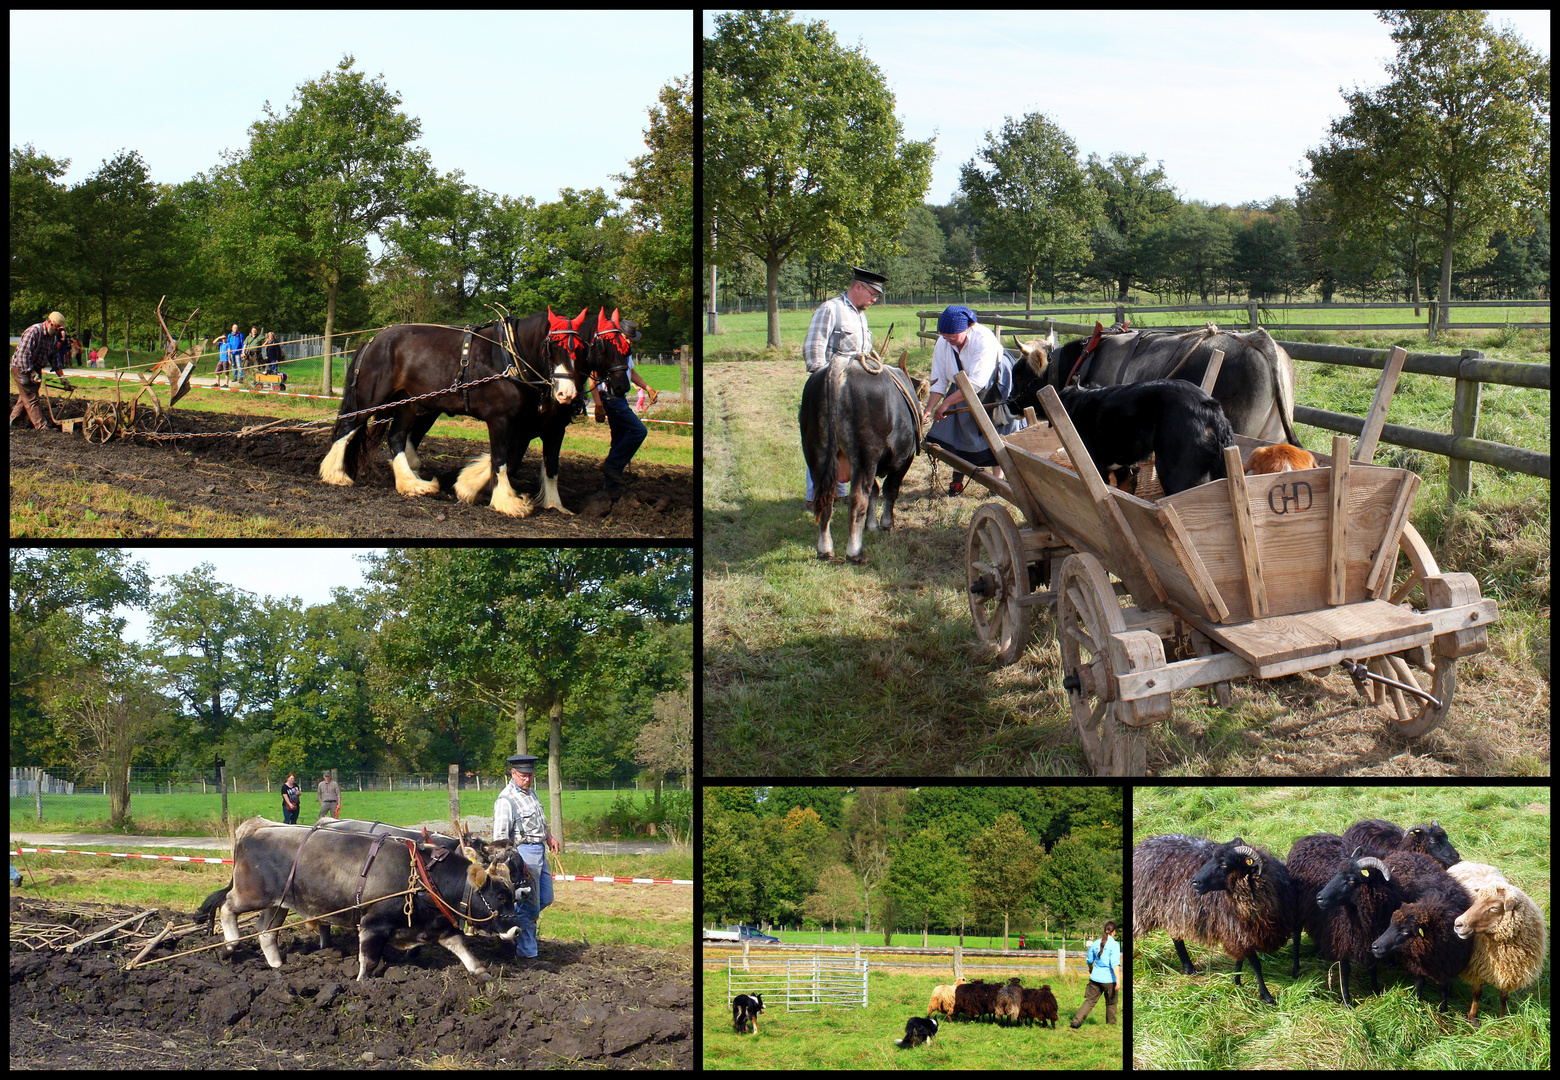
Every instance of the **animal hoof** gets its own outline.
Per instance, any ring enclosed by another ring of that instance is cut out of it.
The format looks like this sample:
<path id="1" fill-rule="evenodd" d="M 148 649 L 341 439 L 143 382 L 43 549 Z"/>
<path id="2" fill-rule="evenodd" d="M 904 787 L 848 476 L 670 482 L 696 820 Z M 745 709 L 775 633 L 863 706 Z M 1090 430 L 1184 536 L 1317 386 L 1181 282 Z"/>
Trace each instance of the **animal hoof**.
<path id="1" fill-rule="evenodd" d="M 832 558 L 832 552 L 819 552 L 817 556 L 819 560 L 828 560 Z"/>
<path id="2" fill-rule="evenodd" d="M 864 555 L 854 555 L 856 556 L 847 555 L 847 560 L 853 564 L 862 564 L 864 561 Z"/>

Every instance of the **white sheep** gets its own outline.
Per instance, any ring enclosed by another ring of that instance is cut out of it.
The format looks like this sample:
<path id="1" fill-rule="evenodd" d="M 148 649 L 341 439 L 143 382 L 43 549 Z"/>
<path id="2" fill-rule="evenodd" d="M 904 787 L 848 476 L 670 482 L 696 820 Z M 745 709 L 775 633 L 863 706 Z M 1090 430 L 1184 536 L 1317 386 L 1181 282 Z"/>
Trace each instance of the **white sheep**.
<path id="1" fill-rule="evenodd" d="M 942 1012 L 951 1018 L 955 1000 L 955 987 L 966 983 L 963 977 L 959 977 L 953 985 L 940 985 L 935 987 L 930 998 L 927 1013 L 929 1015 L 934 1012 Z"/>
<path id="2" fill-rule="evenodd" d="M 1501 871 L 1490 865 L 1464 861 L 1460 861 L 1446 868 L 1447 874 L 1457 880 L 1472 895 L 1477 889 L 1496 884 L 1509 884 Z"/>
<path id="3" fill-rule="evenodd" d="M 1546 952 L 1546 928 L 1539 908 L 1522 890 L 1508 883 L 1495 883 L 1478 888 L 1474 893 L 1472 906 L 1454 921 L 1455 932 L 1462 938 L 1474 937 L 1474 950 L 1469 964 L 1461 976 L 1472 985 L 1472 1006 L 1468 1019 L 1477 1024 L 1481 990 L 1485 984 L 1493 985 L 1499 992 L 1499 1016 L 1505 1017 L 1508 995 L 1534 983 L 1540 976 Z"/>

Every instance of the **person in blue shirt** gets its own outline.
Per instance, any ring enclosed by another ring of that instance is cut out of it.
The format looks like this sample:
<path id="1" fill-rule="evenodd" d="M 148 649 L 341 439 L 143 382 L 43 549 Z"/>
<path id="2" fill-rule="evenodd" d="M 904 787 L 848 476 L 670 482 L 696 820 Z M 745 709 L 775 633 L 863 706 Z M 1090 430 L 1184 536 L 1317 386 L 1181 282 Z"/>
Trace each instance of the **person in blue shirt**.
<path id="1" fill-rule="evenodd" d="M 1116 1004 L 1119 990 L 1122 958 L 1119 944 L 1115 938 L 1116 927 L 1113 921 L 1106 921 L 1102 938 L 1088 943 L 1086 957 L 1091 972 L 1084 1001 L 1070 1022 L 1071 1029 L 1078 1029 L 1100 996 L 1105 995 L 1107 1010 L 1106 1024 L 1116 1024 Z"/>
<path id="2" fill-rule="evenodd" d="M 233 324 L 227 340 L 229 357 L 235 377 L 239 382 L 243 382 L 243 371 L 242 362 L 245 338 L 238 328 L 238 324 Z"/>

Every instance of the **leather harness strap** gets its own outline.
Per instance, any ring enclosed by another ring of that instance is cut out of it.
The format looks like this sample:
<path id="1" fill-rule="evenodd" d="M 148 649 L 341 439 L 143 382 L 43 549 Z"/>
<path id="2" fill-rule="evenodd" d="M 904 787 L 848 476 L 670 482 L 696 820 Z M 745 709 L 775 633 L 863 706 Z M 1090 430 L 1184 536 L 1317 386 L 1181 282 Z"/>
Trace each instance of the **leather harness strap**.
<path id="1" fill-rule="evenodd" d="M 320 823 L 316 823 L 309 831 L 300 843 L 283 889 L 279 903 L 285 905 L 295 879 L 297 869 L 302 851 L 310 837 L 322 827 Z"/>

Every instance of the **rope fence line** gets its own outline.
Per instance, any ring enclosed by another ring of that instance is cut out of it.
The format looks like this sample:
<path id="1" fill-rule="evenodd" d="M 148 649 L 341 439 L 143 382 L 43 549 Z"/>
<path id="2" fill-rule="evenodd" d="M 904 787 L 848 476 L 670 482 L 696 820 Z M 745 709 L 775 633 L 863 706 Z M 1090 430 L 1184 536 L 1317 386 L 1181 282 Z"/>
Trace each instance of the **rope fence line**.
<path id="1" fill-rule="evenodd" d="M 210 391 L 255 394 L 268 398 L 275 397 L 292 397 L 313 400 L 326 400 L 339 403 L 341 399 L 334 395 L 309 394 L 292 391 L 264 391 L 242 387 L 222 386 L 202 386 L 191 388 Z M 98 374 L 90 370 L 74 369 L 71 378 L 88 378 L 98 380 L 112 381 L 116 376 L 106 373 Z M 641 422 L 679 426 L 693 426 L 693 422 L 656 419 L 646 416 L 640 416 Z M 281 363 L 295 363 L 299 361 L 284 361 Z M 231 433 L 204 433 L 208 434 L 233 434 Z M 312 424 L 320 421 L 308 421 Z M 670 394 L 671 390 L 662 392 Z M 115 369 L 121 371 L 126 369 Z"/>

